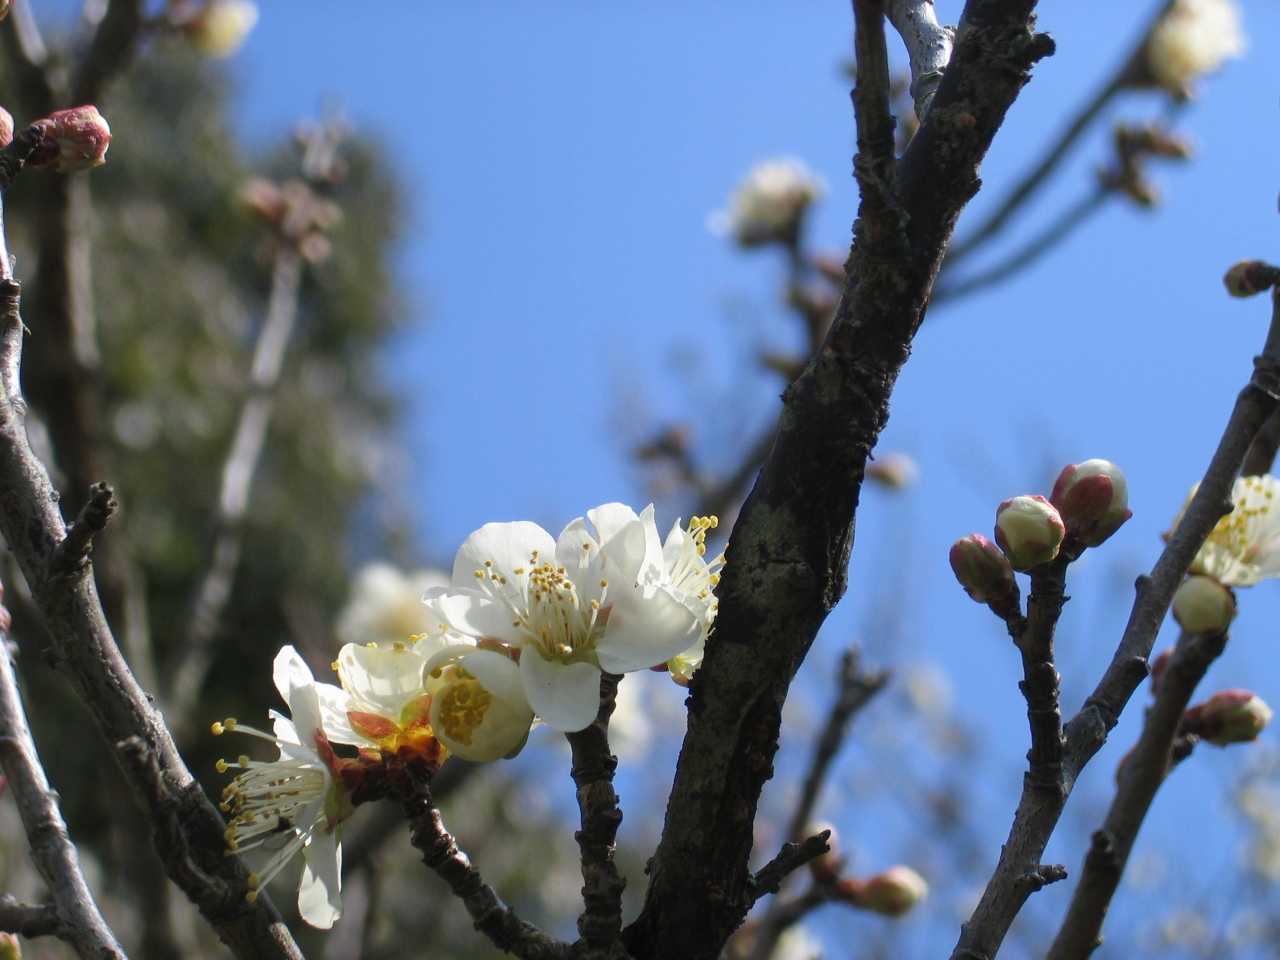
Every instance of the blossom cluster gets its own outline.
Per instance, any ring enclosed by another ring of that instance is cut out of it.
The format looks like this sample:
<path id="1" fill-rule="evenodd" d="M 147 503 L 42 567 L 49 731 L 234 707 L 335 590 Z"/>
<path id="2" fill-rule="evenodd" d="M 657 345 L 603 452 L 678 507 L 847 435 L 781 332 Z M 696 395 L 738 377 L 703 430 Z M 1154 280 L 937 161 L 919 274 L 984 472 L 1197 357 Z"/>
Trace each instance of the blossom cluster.
<path id="1" fill-rule="evenodd" d="M 238 771 L 223 795 L 222 809 L 231 816 L 226 840 L 232 851 L 255 851 L 262 863 L 249 879 L 249 900 L 299 851 L 306 860 L 297 904 L 304 921 L 326 929 L 340 917 L 341 825 L 359 803 L 388 795 L 392 768 L 428 779 L 451 753 L 480 763 L 518 754 L 537 719 L 558 732 L 575 732 L 593 723 L 599 711 L 602 673 L 619 674 L 653 668 L 668 669 L 677 682 L 687 684 L 698 665 L 718 605 L 713 593 L 724 558 L 706 559 L 706 536 L 717 520 L 700 517 L 659 537 L 652 505 L 640 513 L 616 502 L 598 507 L 568 525 L 555 540 L 536 523 L 490 523 L 468 537 L 457 554 L 451 578 L 428 570 L 407 576 L 384 564 L 366 568 L 357 578 L 355 595 L 337 625 L 345 644 L 333 664 L 340 684 L 318 683 L 297 650 L 287 646 L 276 656 L 273 680 L 291 715 L 272 712 L 271 734 L 226 719 L 213 725 L 215 735 L 235 731 L 269 741 L 279 751 L 275 760 L 219 761 L 219 771 Z"/>

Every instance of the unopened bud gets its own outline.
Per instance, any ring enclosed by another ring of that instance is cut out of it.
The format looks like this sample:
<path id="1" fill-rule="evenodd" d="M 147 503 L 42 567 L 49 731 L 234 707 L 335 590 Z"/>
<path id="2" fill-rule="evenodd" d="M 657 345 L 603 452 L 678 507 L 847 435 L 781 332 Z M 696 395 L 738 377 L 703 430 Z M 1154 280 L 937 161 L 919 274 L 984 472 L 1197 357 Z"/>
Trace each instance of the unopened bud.
<path id="1" fill-rule="evenodd" d="M 207 0 L 204 9 L 188 23 L 188 36 L 193 46 L 201 53 L 210 58 L 219 59 L 229 57 L 241 47 L 258 20 L 259 14 L 257 6 L 248 0 Z"/>
<path id="2" fill-rule="evenodd" d="M 997 510 L 995 531 L 996 541 L 1015 570 L 1027 571 L 1052 561 L 1057 555 L 1066 531 L 1057 509 L 1044 497 L 1036 495 L 1023 495 L 1004 501 Z"/>
<path id="3" fill-rule="evenodd" d="M 243 184 L 239 192 L 239 200 L 245 209 L 269 222 L 277 221 L 285 214 L 286 204 L 278 185 L 263 177 L 252 177 Z"/>
<path id="4" fill-rule="evenodd" d="M 830 850 L 807 863 L 810 872 L 815 879 L 822 881 L 830 881 L 837 877 L 843 864 L 840 854 L 839 836 L 834 826 L 829 823 L 821 822 L 810 824 L 805 830 L 805 836 L 814 836 L 825 831 L 829 832 L 827 843 Z"/>
<path id="5" fill-rule="evenodd" d="M 42 126 L 40 142 L 29 161 L 38 169 L 67 173 L 99 166 L 105 163 L 105 155 L 112 137 L 107 121 L 101 116 L 95 106 L 87 105 L 66 110 L 58 111 L 38 123 Z"/>
<path id="6" fill-rule="evenodd" d="M 1236 615 L 1236 605 L 1232 591 L 1211 577 L 1199 575 L 1191 575 L 1180 584 L 1173 599 L 1173 616 L 1185 633 L 1192 635 L 1219 633 L 1226 630 Z"/>
<path id="7" fill-rule="evenodd" d="M 889 917 L 900 917 L 928 896 L 928 886 L 925 880 L 913 870 L 903 865 L 897 865 L 866 880 L 847 879 L 840 882 L 839 889 L 842 898 L 854 906 Z"/>
<path id="8" fill-rule="evenodd" d="M 1096 547 L 1110 537 L 1133 514 L 1127 507 L 1127 485 L 1123 472 L 1115 464 L 1105 460 L 1091 459 L 1077 465 L 1069 465 L 1062 471 L 1054 485 L 1050 500 L 1059 512 L 1067 531 L 1078 537 L 1086 546 Z"/>
<path id="9" fill-rule="evenodd" d="M 0 932 L 0 960 L 21 960 L 22 952 L 18 938 L 13 934 L 6 932 Z"/>
<path id="10" fill-rule="evenodd" d="M 1252 741 L 1265 729 L 1274 714 L 1263 700 L 1251 691 L 1236 689 L 1229 689 L 1215 694 L 1203 703 L 1187 710 L 1182 720 L 1185 732 L 1197 734 L 1202 740 L 1219 746 Z"/>
<path id="11" fill-rule="evenodd" d="M 1250 297 L 1268 290 L 1275 284 L 1280 273 L 1280 269 L 1265 262 L 1257 260 L 1241 260 L 1231 267 L 1224 276 L 1223 281 L 1230 295 L 1241 298 Z"/>
<path id="12" fill-rule="evenodd" d="M 987 538 L 979 534 L 972 534 L 955 542 L 950 550 L 950 564 L 959 582 L 971 598 L 980 603 L 988 603 L 1007 595 L 1015 585 L 1014 570 L 1009 560 L 997 545 Z"/>
<path id="13" fill-rule="evenodd" d="M 1157 694 L 1161 683 L 1175 652 L 1175 647 L 1168 647 L 1152 661 L 1150 667 L 1150 689 L 1153 696 Z"/>
<path id="14" fill-rule="evenodd" d="M 866 477 L 891 490 L 901 490 L 911 485 L 918 476 L 918 469 L 913 459 L 905 454 L 898 452 L 889 452 L 870 463 L 865 470 Z"/>
<path id="15" fill-rule="evenodd" d="M 0 106 L 0 148 L 7 146 L 12 142 L 14 131 L 14 122 L 11 114 Z"/>

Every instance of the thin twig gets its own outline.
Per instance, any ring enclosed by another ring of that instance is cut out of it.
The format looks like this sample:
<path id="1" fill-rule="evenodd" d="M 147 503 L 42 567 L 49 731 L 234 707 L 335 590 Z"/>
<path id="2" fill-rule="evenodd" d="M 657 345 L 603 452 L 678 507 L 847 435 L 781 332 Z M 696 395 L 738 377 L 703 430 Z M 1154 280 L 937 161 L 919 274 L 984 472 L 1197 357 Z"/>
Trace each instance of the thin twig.
<path id="1" fill-rule="evenodd" d="M 1153 705 L 1147 712 L 1140 740 L 1125 760 L 1113 801 L 1101 829 L 1094 833 L 1068 912 L 1047 956 L 1047 960 L 1085 960 L 1102 942 L 1101 929 L 1139 830 L 1157 792 L 1174 765 L 1173 755 L 1183 715 L 1199 682 L 1226 646 L 1227 633 L 1196 636 L 1183 635 L 1163 676 Z M 1184 749 L 1179 761 L 1190 751 Z"/>
<path id="2" fill-rule="evenodd" d="M 949 283 L 942 281 L 934 294 L 933 303 L 937 303 L 954 299 L 990 287 L 1007 279 L 1033 264 L 1070 235 L 1072 231 L 1100 209 L 1112 191 L 1106 186 L 1100 184 L 1065 211 L 1060 218 L 1027 244 L 1025 248 L 1002 262 L 969 278 Z"/>
<path id="3" fill-rule="evenodd" d="M 798 801 L 786 834 L 788 840 L 796 844 L 803 839 L 831 763 L 845 740 L 851 720 L 889 681 L 892 673 L 887 670 L 863 669 L 860 649 L 854 645 L 842 655 L 838 692 L 825 724 L 813 747 L 813 754 Z"/>
<path id="4" fill-rule="evenodd" d="M 1016 865 L 1037 865 L 1079 773 L 1105 741 L 1137 685 L 1148 675 L 1148 657 L 1179 582 L 1218 520 L 1231 510 L 1230 491 L 1250 444 L 1280 403 L 1280 306 L 1273 301 L 1272 321 L 1262 355 L 1256 358 L 1254 376 L 1239 395 L 1221 439 L 1201 483 L 1150 575 L 1138 578 L 1137 595 L 1126 629 L 1110 665 L 1084 706 L 1063 728 L 1066 737 L 1060 792 L 1025 790 L 997 868 L 969 922 L 965 923 L 951 960 L 988 960 L 994 956 L 1027 897 L 1045 883 L 1042 875 L 1033 869 L 1016 870 Z"/>
<path id="5" fill-rule="evenodd" d="M 570 960 L 571 944 L 551 938 L 517 916 L 485 881 L 447 830 L 426 786 L 420 785 L 411 795 L 402 799 L 402 809 L 410 824 L 412 844 L 423 853 L 424 863 L 441 877 L 463 903 L 474 922 L 475 928 L 486 935 L 500 949 L 514 954 L 522 960 Z"/>
<path id="6" fill-rule="evenodd" d="M 61 927 L 57 907 L 52 904 L 33 905 L 19 902 L 10 894 L 0 895 L 0 930 L 32 939 L 43 936 L 58 936 Z"/>
<path id="7" fill-rule="evenodd" d="M 566 735 L 572 751 L 572 772 L 581 819 L 581 829 L 574 834 L 581 852 L 584 909 L 577 922 L 581 941 L 594 950 L 607 950 L 616 945 L 622 925 L 622 895 L 627 881 L 619 874 L 614 858 L 617 830 L 623 818 L 612 783 L 618 759 L 609 752 L 608 724 L 615 707 L 619 676 L 602 674 L 599 712 L 594 722 L 580 731 Z"/>
<path id="8" fill-rule="evenodd" d="M 47 931 L 67 941 L 84 960 L 128 960 L 98 909 L 80 867 L 77 853 L 60 813 L 56 795 L 50 786 L 41 763 L 26 720 L 8 647 L 7 633 L 0 631 L 0 762 L 15 800 L 30 845 L 32 859 L 51 892 L 56 912 L 56 929 Z"/>
<path id="9" fill-rule="evenodd" d="M 933 0 L 888 0 L 886 15 L 901 36 L 908 51 L 912 79 L 910 89 L 917 118 L 923 119 L 951 56 L 954 37 L 954 28 L 940 25 L 937 20 Z"/>

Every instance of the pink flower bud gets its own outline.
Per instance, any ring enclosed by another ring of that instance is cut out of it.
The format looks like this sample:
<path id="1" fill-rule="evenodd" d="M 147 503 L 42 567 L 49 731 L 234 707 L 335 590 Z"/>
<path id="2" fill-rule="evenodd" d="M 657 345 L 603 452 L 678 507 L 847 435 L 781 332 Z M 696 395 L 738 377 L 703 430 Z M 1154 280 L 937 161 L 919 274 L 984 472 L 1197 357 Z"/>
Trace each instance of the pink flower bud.
<path id="1" fill-rule="evenodd" d="M 1279 272 L 1276 267 L 1262 261 L 1254 260 L 1242 260 L 1233 265 L 1225 274 L 1223 282 L 1231 296 L 1242 298 L 1250 297 L 1268 290 L 1275 284 Z"/>
<path id="2" fill-rule="evenodd" d="M 1175 652 L 1175 647 L 1168 647 L 1152 661 L 1150 667 L 1150 689 L 1153 696 L 1157 694 L 1161 683 Z"/>
<path id="3" fill-rule="evenodd" d="M 1173 616 L 1186 633 L 1193 635 L 1219 633 L 1226 630 L 1236 615 L 1236 605 L 1232 591 L 1211 577 L 1199 575 L 1191 575 L 1180 584 L 1173 599 Z"/>
<path id="4" fill-rule="evenodd" d="M 1183 718 L 1183 726 L 1187 732 L 1199 735 L 1202 740 L 1219 746 L 1252 741 L 1263 731 L 1274 714 L 1262 699 L 1250 691 L 1238 689 L 1229 689 L 1216 693 L 1203 703 L 1187 710 Z"/>
<path id="5" fill-rule="evenodd" d="M 1015 570 L 1027 571 L 1052 561 L 1057 555 L 1066 531 L 1061 517 L 1055 507 L 1042 496 L 1023 495 L 1004 501 L 997 510 L 995 533 L 996 540 Z"/>
<path id="6" fill-rule="evenodd" d="M 950 562 L 957 579 L 971 598 L 980 603 L 986 603 L 1007 595 L 1015 585 L 1014 571 L 1009 560 L 996 544 L 980 534 L 973 534 L 956 541 L 950 552 Z"/>
<path id="7" fill-rule="evenodd" d="M 42 139 L 33 154 L 30 162 L 39 169 L 67 173 L 102 165 L 105 161 L 105 154 L 112 137 L 108 124 L 93 105 L 88 105 L 56 112 L 38 123 L 42 126 Z"/>
<path id="8" fill-rule="evenodd" d="M 808 867 L 813 877 L 820 881 L 831 881 L 837 877 L 843 865 L 843 861 L 840 856 L 839 836 L 834 826 L 829 823 L 822 822 L 810 824 L 805 830 L 805 836 L 814 836 L 824 831 L 829 831 L 828 843 L 829 849 L 827 853 L 821 855 L 808 863 Z"/>
<path id="9" fill-rule="evenodd" d="M 0 148 L 7 146 L 12 142 L 14 133 L 14 122 L 12 116 L 7 110 L 0 108 Z M 0 15 L 0 19 L 3 19 L 3 15 Z"/>
<path id="10" fill-rule="evenodd" d="M 1055 483 L 1050 500 L 1059 512 L 1068 532 L 1078 537 L 1086 546 L 1096 547 L 1110 537 L 1133 514 L 1127 507 L 1127 486 L 1122 470 L 1107 460 L 1093 459 L 1077 465 L 1068 465 L 1062 472 Z"/>
<path id="11" fill-rule="evenodd" d="M 840 882 L 839 887 L 842 898 L 854 906 L 894 918 L 903 915 L 928 895 L 928 884 L 918 873 L 906 866 L 897 865 L 864 881 L 847 879 Z"/>

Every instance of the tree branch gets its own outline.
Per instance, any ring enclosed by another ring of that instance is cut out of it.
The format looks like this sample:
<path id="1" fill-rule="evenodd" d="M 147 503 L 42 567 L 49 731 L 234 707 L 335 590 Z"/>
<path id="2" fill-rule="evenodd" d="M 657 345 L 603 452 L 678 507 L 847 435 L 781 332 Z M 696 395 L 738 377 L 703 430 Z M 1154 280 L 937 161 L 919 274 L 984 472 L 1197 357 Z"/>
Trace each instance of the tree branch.
<path id="1" fill-rule="evenodd" d="M 1228 638 L 1225 633 L 1182 637 L 1160 683 L 1153 706 L 1147 711 L 1140 740 L 1124 762 L 1115 796 L 1101 829 L 1095 833 L 1068 911 L 1046 960 L 1085 960 L 1102 942 L 1101 929 L 1139 830 L 1157 792 L 1176 762 L 1173 753 L 1183 715 L 1195 690 L 1212 663 L 1221 655 Z"/>
<path id="2" fill-rule="evenodd" d="M 578 920 L 578 930 L 583 943 L 594 950 L 607 950 L 616 945 L 622 926 L 622 895 L 627 881 L 620 876 L 614 858 L 617 829 L 623 818 L 612 783 L 618 759 L 609 752 L 608 724 L 615 707 L 619 676 L 601 674 L 601 704 L 596 720 L 583 730 L 565 735 L 572 749 L 572 771 L 581 818 L 581 828 L 575 835 L 581 854 L 584 909 Z"/>
<path id="3" fill-rule="evenodd" d="M 58 916 L 58 908 L 52 904 L 33 905 L 19 902 L 11 894 L 0 895 L 0 930 L 10 933 L 18 934 L 28 939 L 33 939 L 43 936 L 56 936 L 60 933 L 61 925 Z"/>
<path id="4" fill-rule="evenodd" d="M 846 738 L 851 719 L 889 682 L 891 671 L 863 670 L 861 662 L 861 651 L 855 646 L 850 648 L 842 655 L 838 692 L 825 724 L 814 745 L 812 757 L 798 801 L 786 834 L 788 840 L 796 844 L 804 839 L 816 803 L 831 763 Z"/>
<path id="5" fill-rule="evenodd" d="M 1007 869 L 1006 863 L 1038 863 L 1079 773 L 1105 741 L 1134 690 L 1148 672 L 1147 658 L 1179 582 L 1218 520 L 1231 510 L 1230 491 L 1250 444 L 1280 402 L 1280 307 L 1273 298 L 1273 316 L 1263 354 L 1255 359 L 1254 377 L 1239 395 L 1219 445 L 1191 503 L 1150 574 L 1138 579 L 1137 595 L 1124 635 L 1100 683 L 1079 711 L 1064 727 L 1066 737 L 1060 794 L 1024 792 L 997 868 L 970 920 L 964 924 L 951 960 L 987 960 L 994 957 L 1027 895 L 1044 884 L 1043 876 Z"/>
<path id="6" fill-rule="evenodd" d="M 19 284 L 9 278 L 0 282 L 0 451 L 0 529 L 17 559 L 51 637 L 57 665 L 91 713 L 109 743 L 142 808 L 150 815 L 156 834 L 156 846 L 168 874 L 196 904 L 234 954 L 247 960 L 298 960 L 301 955 L 268 898 L 259 896 L 253 905 L 244 901 L 248 871 L 239 856 L 226 857 L 225 823 L 185 766 L 163 721 L 127 667 L 106 622 L 89 568 L 74 576 L 54 574 L 50 564 L 66 534 L 49 475 L 29 447 L 25 427 L 25 406 L 17 380 L 24 327 L 19 312 Z M 155 765 L 151 783 L 142 773 L 147 765 Z"/>
<path id="7" fill-rule="evenodd" d="M 787 391 L 774 445 L 732 533 L 724 575 L 718 589 L 720 608 L 702 666 L 691 685 L 689 723 L 643 910 L 624 932 L 624 943 L 638 960 L 674 956 L 712 960 L 745 915 L 749 898 L 752 825 L 761 788 L 772 772 L 782 707 L 790 682 L 827 614 L 844 593 L 855 515 L 866 460 L 887 419 L 888 399 L 924 313 L 933 281 L 956 219 L 978 186 L 977 167 L 1034 62 L 1052 51 L 1052 42 L 1031 32 L 1032 0 L 969 0 L 957 34 L 955 51 L 923 124 L 890 176 L 880 172 L 886 144 L 883 103 L 870 73 L 878 65 L 874 49 L 863 53 L 878 16 L 865 19 L 859 57 L 863 77 L 859 141 L 872 151 L 857 166 L 866 191 L 844 290 L 827 340 Z M 901 224 L 896 240 L 885 228 Z"/>
<path id="8" fill-rule="evenodd" d="M 1241 469 L 1242 476 L 1257 476 L 1271 473 L 1277 453 L 1280 448 L 1280 411 L 1268 419 L 1250 447 Z"/>
<path id="9" fill-rule="evenodd" d="M 76 105 L 94 103 L 100 100 L 108 83 L 128 64 L 134 53 L 144 25 L 144 0 L 109 0 L 105 13 L 98 25 L 88 47 L 77 63 L 73 80 L 71 101 Z"/>
<path id="10" fill-rule="evenodd" d="M 83 960 L 128 960 L 98 909 L 79 865 L 78 857 L 37 753 L 22 706 L 8 644 L 7 630 L 0 635 L 0 710 L 0 760 L 30 844 L 32 858 L 54 900 L 54 929 L 44 929 L 69 943 Z M 24 916 L 13 915 L 19 926 L 39 923 L 40 917 L 31 913 L 42 908 L 26 907 Z M 23 905 L 4 903 L 6 913 Z M 8 927 L 0 916 L 0 926 Z"/>
<path id="11" fill-rule="evenodd" d="M 902 38 L 908 51 L 912 80 L 910 89 L 917 118 L 923 119 L 951 56 L 954 39 L 954 28 L 940 25 L 937 20 L 933 0 L 888 0 L 886 15 Z"/>

